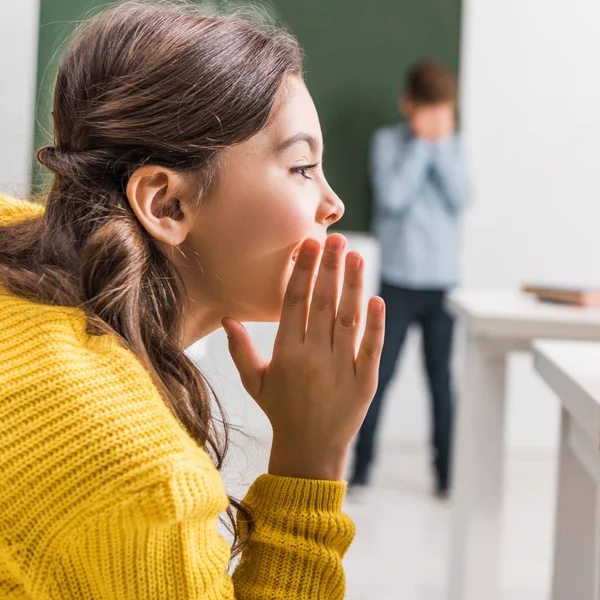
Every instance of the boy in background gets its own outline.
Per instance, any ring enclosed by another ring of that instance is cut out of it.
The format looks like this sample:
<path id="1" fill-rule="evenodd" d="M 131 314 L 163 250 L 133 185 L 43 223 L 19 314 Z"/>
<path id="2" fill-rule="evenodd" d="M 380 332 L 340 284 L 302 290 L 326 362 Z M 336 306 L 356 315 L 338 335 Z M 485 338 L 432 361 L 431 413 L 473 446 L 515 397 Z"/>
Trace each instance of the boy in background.
<path id="1" fill-rule="evenodd" d="M 450 459 L 452 420 L 452 388 L 450 370 L 453 322 L 445 307 L 446 293 L 459 283 L 459 218 L 469 198 L 469 182 L 460 139 L 455 129 L 456 95 L 456 79 L 444 66 L 434 61 L 421 61 L 407 73 L 405 93 L 399 99 L 399 109 L 408 122 L 380 129 L 373 136 L 371 154 L 371 176 L 374 204 L 374 230 L 382 248 L 381 293 L 386 303 L 386 334 L 380 366 L 378 389 L 358 436 L 350 485 L 368 485 L 372 465 L 375 436 L 385 392 L 393 374 L 409 325 L 416 324 L 421 328 L 425 364 L 431 397 L 433 462 L 435 474 L 435 493 L 446 498 L 450 488 Z"/>

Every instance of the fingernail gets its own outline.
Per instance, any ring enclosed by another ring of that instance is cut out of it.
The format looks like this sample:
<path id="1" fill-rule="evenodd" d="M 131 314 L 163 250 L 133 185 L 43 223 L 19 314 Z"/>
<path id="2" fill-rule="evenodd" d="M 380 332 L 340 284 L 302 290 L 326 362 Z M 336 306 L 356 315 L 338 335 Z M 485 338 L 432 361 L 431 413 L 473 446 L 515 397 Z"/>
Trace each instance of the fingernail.
<path id="1" fill-rule="evenodd" d="M 315 240 L 310 239 L 305 241 L 302 247 L 302 252 L 309 256 L 316 256 L 320 249 L 319 243 Z"/>
<path id="2" fill-rule="evenodd" d="M 362 258 L 360 255 L 352 254 L 348 256 L 348 268 L 352 270 L 359 270 L 362 265 Z"/>
<path id="3" fill-rule="evenodd" d="M 344 238 L 334 235 L 327 238 L 327 246 L 328 250 L 334 253 L 338 253 L 342 251 L 344 246 Z"/>
<path id="4" fill-rule="evenodd" d="M 373 314 L 381 314 L 383 310 L 384 306 L 383 300 L 382 299 L 378 297 L 374 297 L 371 302 L 371 310 Z"/>

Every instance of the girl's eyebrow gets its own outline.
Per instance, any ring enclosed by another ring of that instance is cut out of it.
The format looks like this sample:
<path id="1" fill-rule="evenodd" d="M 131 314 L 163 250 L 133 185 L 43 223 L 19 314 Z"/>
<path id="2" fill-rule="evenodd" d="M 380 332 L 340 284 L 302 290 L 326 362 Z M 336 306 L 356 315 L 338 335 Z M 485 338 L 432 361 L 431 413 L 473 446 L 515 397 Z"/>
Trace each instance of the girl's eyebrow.
<path id="1" fill-rule="evenodd" d="M 319 141 L 313 135 L 306 133 L 301 132 L 292 136 L 279 145 L 276 152 L 280 153 L 287 149 L 295 144 L 304 142 L 308 144 L 312 152 L 317 153 L 321 145 Z"/>

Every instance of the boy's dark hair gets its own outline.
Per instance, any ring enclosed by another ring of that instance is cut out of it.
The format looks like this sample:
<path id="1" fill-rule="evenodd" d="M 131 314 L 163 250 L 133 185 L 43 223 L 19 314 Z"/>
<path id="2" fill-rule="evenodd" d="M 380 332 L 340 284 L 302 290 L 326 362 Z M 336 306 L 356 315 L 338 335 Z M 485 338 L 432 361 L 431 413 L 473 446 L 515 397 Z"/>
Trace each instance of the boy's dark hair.
<path id="1" fill-rule="evenodd" d="M 406 82 L 405 93 L 408 98 L 418 104 L 428 105 L 455 101 L 457 88 L 455 75 L 441 63 L 430 59 L 417 62 L 408 72 L 406 76 Z"/>

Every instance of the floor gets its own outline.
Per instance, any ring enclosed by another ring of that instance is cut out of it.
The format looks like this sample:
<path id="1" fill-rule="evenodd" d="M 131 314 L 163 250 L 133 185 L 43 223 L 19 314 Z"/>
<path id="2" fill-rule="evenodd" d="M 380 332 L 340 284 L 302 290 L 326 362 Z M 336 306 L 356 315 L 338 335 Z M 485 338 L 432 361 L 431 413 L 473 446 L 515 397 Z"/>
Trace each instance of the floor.
<path id="1" fill-rule="evenodd" d="M 373 486 L 358 497 L 348 496 L 345 509 L 356 522 L 357 535 L 345 560 L 347 580 L 347 600 L 446 600 L 451 501 L 438 501 L 432 496 L 426 452 L 419 448 L 386 448 L 374 477 Z M 552 453 L 534 453 L 516 452 L 508 457 L 505 496 L 504 538 L 502 546 L 503 568 L 501 600 L 549 600 L 549 592 L 556 464 Z"/>

